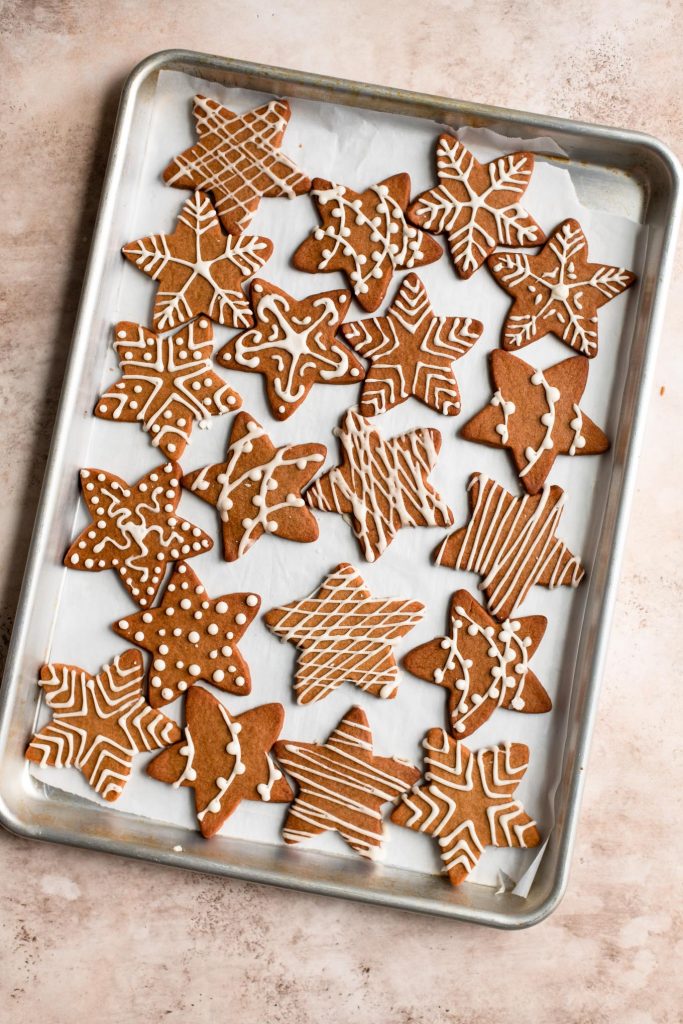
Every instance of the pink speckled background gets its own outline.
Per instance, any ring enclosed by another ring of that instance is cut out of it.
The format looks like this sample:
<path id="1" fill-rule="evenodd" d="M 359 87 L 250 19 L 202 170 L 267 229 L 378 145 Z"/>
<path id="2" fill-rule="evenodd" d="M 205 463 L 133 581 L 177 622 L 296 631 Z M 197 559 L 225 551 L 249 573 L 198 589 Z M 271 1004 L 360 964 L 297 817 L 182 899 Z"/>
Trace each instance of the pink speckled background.
<path id="1" fill-rule="evenodd" d="M 670 468 L 683 400 L 683 294 L 680 254 L 662 341 L 570 888 L 558 912 L 534 930 L 506 934 L 206 877 L 0 836 L 0 1017 L 9 1024 L 32 1022 L 231 1022 L 267 1024 L 481 1022 L 673 1024 L 681 1014 L 681 815 L 678 729 L 682 686 L 676 666 L 683 664 L 681 483 Z M 0 366 L 1 438 L 0 570 L 3 590 L 0 645 L 8 640 L 76 307 L 121 84 L 131 67 L 151 51 L 178 46 L 639 129 L 656 134 L 682 155 L 683 65 L 680 59 L 683 8 L 670 0 L 506 3 L 501 0 L 366 0 L 171 2 L 20 0 L 0 3 L 0 178 L 3 186 Z"/>

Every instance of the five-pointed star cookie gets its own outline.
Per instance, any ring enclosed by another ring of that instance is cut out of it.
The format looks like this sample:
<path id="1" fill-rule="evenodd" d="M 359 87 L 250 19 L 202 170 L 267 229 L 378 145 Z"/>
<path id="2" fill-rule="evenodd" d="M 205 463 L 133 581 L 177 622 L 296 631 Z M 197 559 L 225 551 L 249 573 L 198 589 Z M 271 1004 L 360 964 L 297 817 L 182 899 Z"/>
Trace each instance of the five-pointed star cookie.
<path id="1" fill-rule="evenodd" d="M 534 166 L 534 156 L 528 152 L 517 152 L 483 164 L 454 136 L 443 134 L 438 139 L 436 153 L 439 185 L 421 194 L 409 207 L 407 217 L 414 224 L 434 233 L 447 233 L 450 250 L 455 267 L 462 278 L 469 278 L 498 246 L 535 246 L 545 242 L 544 232 L 519 202 L 529 184 Z"/>
<path id="2" fill-rule="evenodd" d="M 153 319 L 154 327 L 161 332 L 179 326 L 202 314 L 227 327 L 249 327 L 253 322 L 250 308 L 242 289 L 242 283 L 263 267 L 274 251 L 272 242 L 266 237 L 225 235 L 222 231 L 214 208 L 208 196 L 196 191 L 185 203 L 173 233 L 148 236 L 126 244 L 122 249 L 123 256 L 158 283 Z"/>
<path id="3" fill-rule="evenodd" d="M 299 782 L 299 792 L 290 809 L 282 832 L 285 843 L 294 844 L 330 830 L 337 830 L 345 841 L 362 856 L 376 860 L 381 853 L 383 830 L 381 806 L 386 802 L 394 801 L 409 789 L 419 777 L 419 770 L 404 760 L 374 755 L 372 737 L 365 712 L 356 705 L 349 710 L 324 744 L 296 742 L 281 740 L 274 745 L 275 753 L 283 768 Z"/>
<path id="4" fill-rule="evenodd" d="M 216 834 L 242 800 L 270 802 L 288 802 L 293 798 L 292 790 L 271 757 L 270 751 L 283 726 L 284 712 L 282 705 L 275 703 L 258 706 L 238 716 L 232 716 L 221 703 L 202 687 L 196 687 L 189 692 L 186 699 L 186 726 L 181 740 L 158 756 L 148 765 L 147 772 L 153 778 L 177 787 L 184 786 L 194 788 L 196 813 L 202 835 L 207 839 Z"/>
<path id="5" fill-rule="evenodd" d="M 224 462 L 205 467 L 183 477 L 183 486 L 217 509 L 221 518 L 224 554 L 226 561 L 233 561 L 242 556 L 265 533 L 300 542 L 314 542 L 320 534 L 314 515 L 306 508 L 301 492 L 318 470 L 325 459 L 326 447 L 320 444 L 299 444 L 276 448 L 261 425 L 245 412 L 240 412 L 234 420 Z"/>
<path id="6" fill-rule="evenodd" d="M 557 227 L 537 256 L 514 252 L 494 254 L 487 261 L 490 270 L 497 282 L 515 299 L 503 327 L 502 345 L 505 350 L 519 349 L 551 333 L 588 358 L 594 357 L 598 350 L 598 309 L 635 283 L 636 276 L 626 269 L 588 262 L 588 243 L 577 220 L 567 219 Z"/>
<path id="7" fill-rule="evenodd" d="M 199 189 L 212 194 L 220 220 L 228 234 L 237 234 L 246 229 L 262 197 L 292 197 L 310 191 L 311 182 L 284 153 L 279 152 L 291 114 L 288 101 L 274 100 L 242 115 L 236 114 L 212 99 L 196 95 L 193 110 L 199 141 L 170 162 L 162 175 L 166 183 L 179 188 Z"/>
<path id="8" fill-rule="evenodd" d="M 71 545 L 63 561 L 69 568 L 97 572 L 112 568 L 116 570 L 133 599 L 144 608 L 152 604 L 161 584 L 167 563 L 183 557 L 190 558 L 211 548 L 213 543 L 202 530 L 175 514 L 181 493 L 180 487 L 181 467 L 176 463 L 168 463 L 154 469 L 132 485 L 116 475 L 97 469 L 82 469 L 80 475 L 81 490 L 92 519 Z"/>
<path id="9" fill-rule="evenodd" d="M 343 384 L 358 383 L 364 376 L 364 367 L 342 341 L 336 339 L 335 334 L 344 319 L 351 300 L 350 292 L 334 291 L 313 294 L 299 301 L 267 281 L 256 279 L 251 283 L 251 299 L 256 321 L 253 328 L 233 337 L 217 355 L 218 362 L 227 367 L 261 374 L 265 377 L 268 402 L 275 419 L 286 420 L 305 399 L 314 383 Z"/>
<path id="10" fill-rule="evenodd" d="M 540 713 L 550 711 L 553 702 L 529 666 L 529 661 L 543 637 L 547 624 L 544 616 L 532 616 L 498 623 L 464 590 L 458 590 L 451 599 L 449 636 L 436 638 L 411 650 L 403 659 L 403 666 L 416 677 L 443 687 L 448 691 L 449 724 L 452 734 L 461 739 L 467 737 L 484 723 L 498 707 L 526 713 Z"/>
<path id="11" fill-rule="evenodd" d="M 149 679 L 149 697 L 152 707 L 158 707 L 173 701 L 195 683 L 204 680 L 229 693 L 245 695 L 251 691 L 251 678 L 248 666 L 236 646 L 259 611 L 261 601 L 257 595 L 244 593 L 227 594 L 217 598 L 209 598 L 200 579 L 185 562 L 179 562 L 173 573 L 158 607 L 120 619 L 112 625 L 116 633 L 152 653 L 153 661 Z"/>
<path id="12" fill-rule="evenodd" d="M 135 754 L 160 748 L 176 742 L 182 736 L 179 727 L 158 711 L 152 709 L 141 694 L 144 674 L 142 655 L 137 650 L 127 650 L 93 676 L 77 666 L 65 664 L 47 664 L 41 669 L 40 680 L 53 720 L 32 737 L 25 756 L 30 761 L 59 768 L 73 766 L 81 771 L 95 791 L 107 801 L 115 801 L 121 794 L 128 779 Z"/>
<path id="13" fill-rule="evenodd" d="M 371 361 L 362 389 L 359 410 L 363 416 L 378 415 L 400 404 L 412 395 L 445 415 L 456 415 L 460 410 L 460 395 L 452 364 L 469 350 L 481 336 L 483 324 L 470 318 L 434 316 L 426 289 L 416 273 L 411 273 L 403 281 L 392 303 L 383 316 L 344 324 L 341 329 L 345 338 L 360 354 Z"/>
<path id="14" fill-rule="evenodd" d="M 346 414 L 341 428 L 335 430 L 342 448 L 342 463 L 320 477 L 306 493 L 306 500 L 311 507 L 340 514 L 348 521 L 361 545 L 366 559 L 371 562 L 381 556 L 402 526 L 447 526 L 453 523 L 453 513 L 429 482 L 427 478 L 436 463 L 441 444 L 441 433 L 433 428 L 419 428 L 386 441 L 370 421 L 351 409 Z"/>
<path id="15" fill-rule="evenodd" d="M 499 621 L 508 619 L 522 602 L 533 585 L 538 584 L 553 589 L 562 585 L 577 587 L 584 575 L 584 570 L 578 559 L 555 534 L 564 508 L 565 497 L 561 487 L 546 485 L 538 495 L 518 497 L 510 493 L 495 481 L 481 474 L 471 474 L 468 485 L 470 512 L 469 523 L 446 538 L 433 553 L 437 564 L 478 573 L 484 577 L 479 587 L 486 594 L 488 611 Z"/>
<path id="16" fill-rule="evenodd" d="M 488 405 L 471 419 L 461 430 L 461 436 L 468 440 L 510 449 L 520 481 L 528 493 L 534 494 L 541 490 L 558 454 L 578 455 L 599 454 L 609 449 L 609 440 L 600 428 L 582 412 L 579 405 L 587 381 L 589 362 L 584 356 L 572 357 L 543 371 L 502 350 L 490 353 L 490 369 L 495 391 Z"/>
<path id="17" fill-rule="evenodd" d="M 120 422 L 139 422 L 150 435 L 153 445 L 160 448 L 167 458 L 180 458 L 185 450 L 195 421 L 203 430 L 210 426 L 210 417 L 239 409 L 241 398 L 213 369 L 211 362 L 212 326 L 205 318 L 186 325 L 172 335 L 160 336 L 136 323 L 120 322 L 114 327 L 115 345 L 123 376 L 102 395 L 95 406 L 95 415 L 100 418 Z"/>
<path id="18" fill-rule="evenodd" d="M 342 563 L 333 570 L 317 591 L 302 599 L 273 609 L 264 616 L 266 624 L 278 636 L 297 645 L 300 651 L 294 686 L 298 704 L 307 704 L 323 699 L 345 680 L 376 697 L 391 698 L 396 697 L 398 669 L 392 649 L 421 619 L 425 607 L 418 601 L 373 597 L 352 564 Z"/>
<path id="19" fill-rule="evenodd" d="M 425 750 L 425 780 L 403 797 L 391 816 L 393 823 L 432 835 L 438 841 L 445 872 L 453 886 L 460 885 L 476 865 L 486 846 L 529 848 L 539 846 L 541 839 L 536 825 L 513 796 L 528 767 L 529 751 L 525 744 L 508 743 L 472 752 L 441 729 L 431 729 L 423 742 Z"/>
<path id="20" fill-rule="evenodd" d="M 406 222 L 404 213 L 410 197 L 410 176 L 400 172 L 358 194 L 348 187 L 317 178 L 313 180 L 312 192 L 322 223 L 299 247 L 292 258 L 296 269 L 313 273 L 340 270 L 347 275 L 357 300 L 366 311 L 373 312 L 380 306 L 395 270 L 425 266 L 442 256 L 441 247 L 432 239 Z"/>

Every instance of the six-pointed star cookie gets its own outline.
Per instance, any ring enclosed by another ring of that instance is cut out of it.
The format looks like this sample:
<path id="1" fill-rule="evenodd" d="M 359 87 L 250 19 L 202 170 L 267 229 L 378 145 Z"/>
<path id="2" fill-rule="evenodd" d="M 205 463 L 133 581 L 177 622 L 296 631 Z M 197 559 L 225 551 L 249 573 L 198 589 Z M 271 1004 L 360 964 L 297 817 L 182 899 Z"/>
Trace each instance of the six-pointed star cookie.
<path id="1" fill-rule="evenodd" d="M 180 487 L 181 467 L 176 463 L 168 463 L 154 469 L 131 486 L 121 478 L 100 469 L 83 469 L 80 474 L 81 490 L 92 519 L 71 545 L 63 561 L 70 568 L 96 572 L 114 568 L 134 600 L 143 607 L 151 605 L 161 584 L 167 563 L 183 557 L 190 558 L 211 548 L 213 543 L 202 530 L 175 514 L 181 493 Z"/>
<path id="2" fill-rule="evenodd" d="M 26 758 L 43 766 L 76 767 L 82 772 L 95 791 L 107 801 L 114 801 L 120 796 L 128 779 L 134 754 L 170 745 L 180 738 L 181 732 L 177 725 L 158 711 L 152 709 L 141 694 L 144 674 L 142 655 L 137 650 L 128 650 L 116 657 L 112 664 L 105 665 L 95 677 L 76 666 L 65 664 L 48 664 L 41 669 L 40 682 L 53 717 L 51 722 L 33 736 L 26 752 Z"/>
<path id="3" fill-rule="evenodd" d="M 334 430 L 342 447 L 342 464 L 325 473 L 306 493 L 306 499 L 311 507 L 340 514 L 349 522 L 362 547 L 366 559 L 371 562 L 380 556 L 402 526 L 447 526 L 453 523 L 453 513 L 426 478 L 436 463 L 441 443 L 441 433 L 433 428 L 418 428 L 386 442 L 370 421 L 351 409 L 345 415 L 341 429 Z"/>
<path id="4" fill-rule="evenodd" d="M 217 509 L 221 518 L 224 554 L 226 561 L 233 561 L 242 556 L 265 532 L 299 542 L 314 542 L 319 534 L 318 525 L 312 513 L 306 508 L 301 492 L 324 462 L 327 447 L 320 444 L 299 444 L 276 448 L 262 427 L 247 412 L 241 412 L 234 419 L 225 461 L 188 474 L 181 480 L 184 486 Z"/>
<path id="5" fill-rule="evenodd" d="M 425 780 L 403 797 L 391 816 L 393 823 L 432 835 L 438 841 L 445 872 L 453 886 L 461 884 L 477 863 L 486 846 L 530 848 L 538 846 L 541 841 L 536 825 L 513 795 L 528 767 L 529 751 L 525 744 L 508 743 L 472 752 L 439 729 L 431 729 L 423 742 L 425 750 Z"/>
<path id="6" fill-rule="evenodd" d="M 342 562 L 325 580 L 316 592 L 300 600 L 272 609 L 263 617 L 269 628 L 284 640 L 295 643 L 300 651 L 294 686 L 298 704 L 307 704 L 323 699 L 344 681 L 348 681 L 374 696 L 388 698 L 396 697 L 398 669 L 392 649 L 421 619 L 425 607 L 418 601 L 373 597 L 354 567 Z"/>
<path id="7" fill-rule="evenodd" d="M 196 95 L 193 110 L 199 141 L 170 162 L 163 174 L 164 180 L 173 187 L 199 189 L 212 194 L 220 220 L 228 234 L 237 234 L 247 227 L 262 197 L 292 197 L 310 191 L 311 182 L 284 153 L 279 152 L 291 114 L 289 102 L 275 99 L 240 116 L 211 99 Z"/>
<path id="8" fill-rule="evenodd" d="M 567 219 L 557 227 L 537 256 L 515 252 L 495 254 L 487 259 L 488 266 L 497 282 L 515 299 L 503 326 L 502 343 L 505 350 L 517 350 L 551 333 L 590 359 L 598 352 L 598 309 L 635 283 L 636 276 L 626 269 L 588 262 L 588 243 L 577 220 Z"/>
<path id="9" fill-rule="evenodd" d="M 367 189 L 362 193 L 357 193 L 347 187 L 319 178 L 314 179 L 311 193 L 316 203 L 322 223 L 299 247 L 294 254 L 293 263 L 297 269 L 313 273 L 340 270 L 347 275 L 357 300 L 366 311 L 373 313 L 381 304 L 395 270 L 425 266 L 442 256 L 441 247 L 432 239 L 406 222 L 404 214 L 410 195 L 410 176 L 401 172 Z"/>
<path id="10" fill-rule="evenodd" d="M 419 770 L 405 760 L 373 755 L 372 735 L 365 712 L 356 706 L 350 709 L 332 733 L 325 744 L 279 741 L 274 746 L 275 753 L 283 768 L 299 782 L 299 792 L 291 807 L 283 829 L 283 839 L 289 845 L 331 830 L 336 830 L 352 848 L 364 857 L 375 859 L 381 854 L 383 831 L 381 806 L 386 802 L 395 800 L 409 789 L 419 777 Z"/>
<path id="11" fill-rule="evenodd" d="M 265 377 L 268 402 L 275 419 L 286 420 L 303 402 L 314 383 L 343 384 L 356 383 L 364 377 L 364 367 L 343 342 L 334 337 L 345 316 L 352 297 L 348 291 L 333 291 L 313 294 L 299 301 L 265 280 L 254 280 L 251 285 L 251 299 L 256 321 L 254 327 L 232 338 L 217 355 L 218 362 L 227 367 L 261 374 Z"/>
<path id="12" fill-rule="evenodd" d="M 270 802 L 289 802 L 293 795 L 290 786 L 274 763 L 270 751 L 282 727 L 284 712 L 282 705 L 275 703 L 258 706 L 238 716 L 232 716 L 221 703 L 202 687 L 196 687 L 188 693 L 186 701 L 186 725 L 182 740 L 152 760 L 147 769 L 149 776 L 177 787 L 186 786 L 194 789 L 196 813 L 202 835 L 207 839 L 215 835 L 242 800 Z"/>
<path id="13" fill-rule="evenodd" d="M 242 289 L 242 283 L 263 267 L 274 251 L 272 242 L 265 237 L 244 235 L 225 235 L 222 231 L 214 208 L 208 196 L 197 191 L 185 204 L 172 233 L 148 236 L 129 243 L 122 248 L 123 256 L 158 283 L 152 323 L 160 332 L 181 325 L 202 314 L 227 327 L 249 327 L 253 322 L 250 308 Z"/>
<path id="14" fill-rule="evenodd" d="M 403 281 L 392 303 L 383 316 L 343 324 L 342 329 L 343 336 L 360 354 L 372 362 L 362 387 L 359 410 L 363 416 L 378 415 L 400 404 L 412 395 L 445 415 L 456 415 L 460 410 L 460 395 L 452 364 L 467 352 L 481 336 L 483 324 L 470 318 L 435 316 L 431 308 L 425 286 L 415 273 L 410 273 Z"/>
<path id="15" fill-rule="evenodd" d="M 403 659 L 403 666 L 416 677 L 443 687 L 448 691 L 448 700 L 450 731 L 457 738 L 465 738 L 482 725 L 498 707 L 528 713 L 549 712 L 553 703 L 528 664 L 543 637 L 548 622 L 544 616 L 531 616 L 501 623 L 495 621 L 467 591 L 459 590 L 452 597 L 450 611 L 450 631 L 448 636 L 436 638 L 411 650 Z"/>
<path id="16" fill-rule="evenodd" d="M 123 376 L 102 395 L 95 406 L 95 415 L 100 418 L 120 422 L 139 422 L 150 435 L 153 445 L 159 447 L 167 458 L 181 458 L 188 442 L 195 422 L 202 428 L 208 428 L 211 415 L 221 415 L 239 408 L 242 398 L 213 369 L 211 363 L 212 326 L 206 319 L 200 319 L 184 326 L 172 335 L 160 336 L 136 323 L 120 322 L 114 327 L 115 345 Z"/>
<path id="17" fill-rule="evenodd" d="M 481 164 L 455 136 L 444 134 L 438 138 L 436 153 L 439 185 L 421 194 L 408 208 L 407 217 L 413 223 L 431 232 L 448 234 L 449 247 L 456 270 L 464 278 L 469 278 L 498 246 L 535 246 L 544 242 L 545 234 L 519 202 L 529 184 L 534 166 L 534 156 L 527 152 L 518 152 L 497 158 L 486 164 Z"/>
<path id="18" fill-rule="evenodd" d="M 154 708 L 173 701 L 195 683 L 204 680 L 229 693 L 245 695 L 251 691 L 251 678 L 248 666 L 236 647 L 261 607 L 258 595 L 243 593 L 228 594 L 213 599 L 209 598 L 200 579 L 185 562 L 179 562 L 157 607 L 119 620 L 112 625 L 115 632 L 153 654 L 153 661 L 149 679 L 149 700 Z"/>
<path id="19" fill-rule="evenodd" d="M 520 481 L 528 493 L 534 494 L 541 490 L 558 454 L 578 455 L 599 454 L 609 449 L 609 439 L 578 407 L 587 381 L 589 362 L 584 356 L 572 357 L 543 371 L 502 350 L 490 353 L 490 369 L 495 391 L 488 405 L 471 419 L 461 430 L 461 436 L 467 440 L 510 449 Z"/>
<path id="20" fill-rule="evenodd" d="M 434 552 L 436 564 L 478 573 L 484 577 L 479 588 L 486 594 L 488 610 L 498 621 L 508 619 L 522 602 L 533 585 L 537 584 L 553 588 L 563 585 L 577 587 L 584 575 L 584 570 L 578 559 L 555 534 L 564 508 L 565 494 L 558 486 L 545 486 L 539 495 L 518 497 L 510 493 L 495 481 L 481 474 L 471 474 L 468 485 L 470 512 L 469 523 L 446 538 Z"/>

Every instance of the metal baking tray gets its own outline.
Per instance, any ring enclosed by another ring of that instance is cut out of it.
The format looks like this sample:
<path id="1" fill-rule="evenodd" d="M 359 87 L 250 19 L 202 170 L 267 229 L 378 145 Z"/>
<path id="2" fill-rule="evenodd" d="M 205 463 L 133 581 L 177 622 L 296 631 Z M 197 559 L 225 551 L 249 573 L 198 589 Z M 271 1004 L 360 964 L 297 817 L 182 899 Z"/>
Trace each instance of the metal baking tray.
<path id="1" fill-rule="evenodd" d="M 169 50 L 150 56 L 131 73 L 123 92 L 75 330 L 0 697 L 0 822 L 16 834 L 306 891 L 349 898 L 505 928 L 526 927 L 540 921 L 555 909 L 566 888 L 588 752 L 607 647 L 648 396 L 680 210 L 680 170 L 674 157 L 659 141 L 642 134 L 325 77 L 180 50 Z M 387 867 L 368 873 L 366 864 L 311 852 L 302 857 L 287 849 L 221 838 L 220 848 L 183 829 L 115 811 L 57 790 L 32 777 L 23 755 L 40 697 L 35 675 L 49 643 L 53 609 L 59 596 L 62 557 L 69 526 L 63 522 L 64 478 L 72 473 L 68 455 L 70 439 L 92 407 L 94 355 L 99 287 L 112 257 L 108 247 L 108 228 L 118 199 L 133 123 L 151 94 L 161 70 L 177 70 L 224 84 L 432 120 L 457 128 L 468 124 L 525 139 L 548 137 L 563 149 L 579 198 L 586 204 L 641 221 L 648 229 L 637 311 L 618 423 L 613 442 L 614 458 L 584 618 L 580 628 L 561 778 L 555 798 L 555 828 L 527 899 L 467 882 L 454 891 L 441 878 Z"/>

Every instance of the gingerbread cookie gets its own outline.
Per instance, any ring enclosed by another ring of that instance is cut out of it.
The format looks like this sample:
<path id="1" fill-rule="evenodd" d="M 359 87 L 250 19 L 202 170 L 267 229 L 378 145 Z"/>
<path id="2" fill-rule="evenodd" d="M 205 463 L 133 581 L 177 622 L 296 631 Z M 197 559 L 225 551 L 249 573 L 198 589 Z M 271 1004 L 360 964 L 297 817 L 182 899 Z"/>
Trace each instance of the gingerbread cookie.
<path id="1" fill-rule="evenodd" d="M 341 384 L 357 383 L 363 378 L 364 368 L 354 354 L 335 335 L 345 316 L 351 300 L 350 292 L 334 291 L 313 294 L 299 301 L 265 280 L 253 280 L 251 287 L 251 299 L 256 321 L 253 328 L 232 338 L 217 355 L 218 362 L 229 368 L 262 374 L 266 382 L 266 392 L 272 414 L 279 420 L 288 419 L 305 399 L 314 383 Z"/>
<path id="2" fill-rule="evenodd" d="M 363 416 L 379 415 L 396 406 L 413 396 L 445 415 L 456 415 L 460 410 L 460 394 L 451 363 L 467 353 L 481 335 L 484 326 L 478 321 L 468 318 L 435 316 L 431 308 L 426 289 L 416 273 L 411 273 L 403 280 L 394 300 L 383 316 L 344 324 L 341 329 L 348 343 L 371 363 L 363 384 L 359 408 Z"/>
<path id="3" fill-rule="evenodd" d="M 202 835 L 207 839 L 215 835 L 243 800 L 270 802 L 289 802 L 294 794 L 269 752 L 282 728 L 285 713 L 282 705 L 275 703 L 258 706 L 238 716 L 232 716 L 221 703 L 202 687 L 196 687 L 188 693 L 186 701 L 186 725 L 182 739 L 151 761 L 147 768 L 148 775 L 177 788 L 184 786 L 194 789 L 196 813 Z"/>
<path id="4" fill-rule="evenodd" d="M 173 329 L 201 314 L 226 327 L 249 327 L 253 322 L 250 308 L 242 290 L 242 283 L 263 267 L 273 253 L 273 244 L 267 237 L 225 235 L 222 231 L 214 208 L 208 196 L 198 191 L 184 204 L 173 233 L 145 237 L 124 245 L 121 252 L 132 263 L 158 283 L 152 323 L 158 331 Z"/>
<path id="5" fill-rule="evenodd" d="M 535 583 L 552 589 L 564 585 L 577 587 L 584 575 L 584 570 L 578 559 L 555 534 L 564 508 L 565 494 L 558 486 L 545 486 L 539 495 L 516 497 L 490 478 L 476 473 L 470 476 L 468 487 L 471 514 L 468 525 L 458 530 L 443 541 L 434 553 L 436 564 L 478 573 L 484 578 L 479 588 L 486 594 L 488 610 L 500 621 L 510 618 Z"/>
<path id="6" fill-rule="evenodd" d="M 420 195 L 409 207 L 407 217 L 414 224 L 432 233 L 447 233 L 450 251 L 457 272 L 464 278 L 469 278 L 498 246 L 537 246 L 545 241 L 544 232 L 519 202 L 528 187 L 534 167 L 534 156 L 528 152 L 520 152 L 498 157 L 486 164 L 481 164 L 458 139 L 448 134 L 442 134 L 438 140 L 436 150 L 438 185 Z"/>
<path id="7" fill-rule="evenodd" d="M 154 469 L 132 485 L 115 475 L 99 469 L 83 469 L 80 474 L 81 490 L 92 520 L 74 541 L 64 557 L 64 564 L 69 568 L 95 572 L 114 568 L 134 600 L 143 607 L 151 606 L 161 584 L 167 563 L 182 558 L 193 557 L 211 548 L 213 542 L 200 528 L 176 515 L 180 494 L 181 467 L 176 463 L 168 463 Z"/>
<path id="8" fill-rule="evenodd" d="M 407 223 L 404 214 L 410 198 L 410 176 L 400 172 L 358 194 L 348 187 L 319 178 L 313 179 L 312 192 L 323 224 L 296 249 L 292 264 L 299 270 L 312 273 L 340 270 L 347 275 L 357 300 L 366 311 L 373 312 L 380 306 L 395 270 L 422 267 L 437 260 L 442 254 L 441 247 L 432 239 Z"/>
<path id="9" fill-rule="evenodd" d="M 279 152 L 292 111 L 287 101 L 275 99 L 240 116 L 213 100 L 197 94 L 194 100 L 193 112 L 199 141 L 170 162 L 163 174 L 164 181 L 173 187 L 196 189 L 211 193 L 222 225 L 229 234 L 238 234 L 245 230 L 263 197 L 293 197 L 310 191 L 311 182 L 284 153 Z"/>
<path id="10" fill-rule="evenodd" d="M 122 378 L 112 385 L 98 401 L 94 411 L 97 417 L 118 422 L 139 422 L 150 435 L 153 445 L 160 448 L 167 458 L 180 458 L 185 450 L 195 421 L 203 430 L 210 425 L 210 417 L 236 410 L 241 404 L 241 397 L 212 369 L 211 360 L 213 331 L 208 319 L 200 319 L 185 326 L 172 335 L 160 336 L 134 322 L 119 322 L 114 329 L 114 345 L 122 371 Z"/>
<path id="11" fill-rule="evenodd" d="M 403 797 L 391 816 L 392 822 L 433 836 L 438 842 L 445 872 L 453 886 L 460 885 L 476 865 L 486 846 L 530 848 L 540 845 L 541 838 L 535 823 L 513 796 L 528 767 L 529 751 L 526 745 L 519 743 L 506 743 L 472 752 L 441 729 L 431 729 L 423 742 L 425 750 L 425 780 Z"/>
<path id="12" fill-rule="evenodd" d="M 30 761 L 59 768 L 73 766 L 80 770 L 94 790 L 106 801 L 115 801 L 122 793 L 130 774 L 133 758 L 137 753 L 154 750 L 175 743 L 181 736 L 179 726 L 159 712 L 152 709 L 142 695 L 144 673 L 142 655 L 137 650 L 126 650 L 93 676 L 77 666 L 53 663 L 42 666 L 39 685 L 43 688 L 48 706 L 52 711 L 52 721 L 32 737 L 25 756 Z"/>
<path id="13" fill-rule="evenodd" d="M 342 562 L 324 581 L 318 590 L 305 598 L 271 610 L 264 617 L 267 626 L 283 640 L 295 643 L 300 652 L 294 685 L 298 704 L 307 704 L 323 699 L 345 680 L 374 696 L 389 699 L 396 697 L 398 669 L 392 649 L 421 619 L 424 607 L 420 602 L 387 598 L 374 598 L 353 566 Z"/>
<path id="14" fill-rule="evenodd" d="M 342 446 L 342 464 L 325 473 L 306 493 L 306 500 L 311 507 L 340 514 L 348 521 L 363 550 L 366 559 L 371 562 L 381 556 L 402 526 L 448 526 L 454 522 L 452 511 L 426 479 L 435 465 L 441 445 L 441 432 L 432 428 L 420 428 L 386 441 L 370 421 L 351 409 L 345 415 L 341 429 L 334 430 Z"/>
<path id="15" fill-rule="evenodd" d="M 374 755 L 372 737 L 365 711 L 356 706 L 349 710 L 324 744 L 296 742 L 281 740 L 274 744 L 275 753 L 283 768 L 299 782 L 299 792 L 290 809 L 282 832 L 285 843 L 294 844 L 330 830 L 336 830 L 349 845 L 364 858 L 379 859 L 383 837 L 382 805 L 397 798 L 408 790 L 419 777 L 419 770 L 404 760 Z"/>
<path id="16" fill-rule="evenodd" d="M 541 490 L 558 454 L 578 455 L 599 454 L 609 449 L 609 439 L 578 406 L 588 377 L 588 360 L 582 356 L 572 357 L 543 371 L 502 350 L 490 353 L 490 368 L 495 390 L 489 404 L 462 427 L 461 434 L 464 439 L 510 450 L 521 483 L 529 494 L 534 494 Z"/>
<path id="17" fill-rule="evenodd" d="M 598 352 L 598 309 L 635 283 L 636 276 L 628 270 L 612 266 L 588 262 L 588 244 L 580 224 L 575 220 L 567 219 L 557 227 L 538 255 L 530 255 L 516 252 L 500 253 L 488 258 L 488 267 L 499 285 L 515 299 L 504 324 L 502 340 L 503 348 L 509 351 L 519 349 L 551 333 L 586 357 L 593 358 Z"/>
<path id="18" fill-rule="evenodd" d="M 326 447 L 320 444 L 300 444 L 276 448 L 262 427 L 245 411 L 235 417 L 224 462 L 205 467 L 183 477 L 183 486 L 218 509 L 221 520 L 225 561 L 233 561 L 242 556 L 265 532 L 303 543 L 315 541 L 319 534 L 317 522 L 305 505 L 301 492 L 325 461 Z"/>

